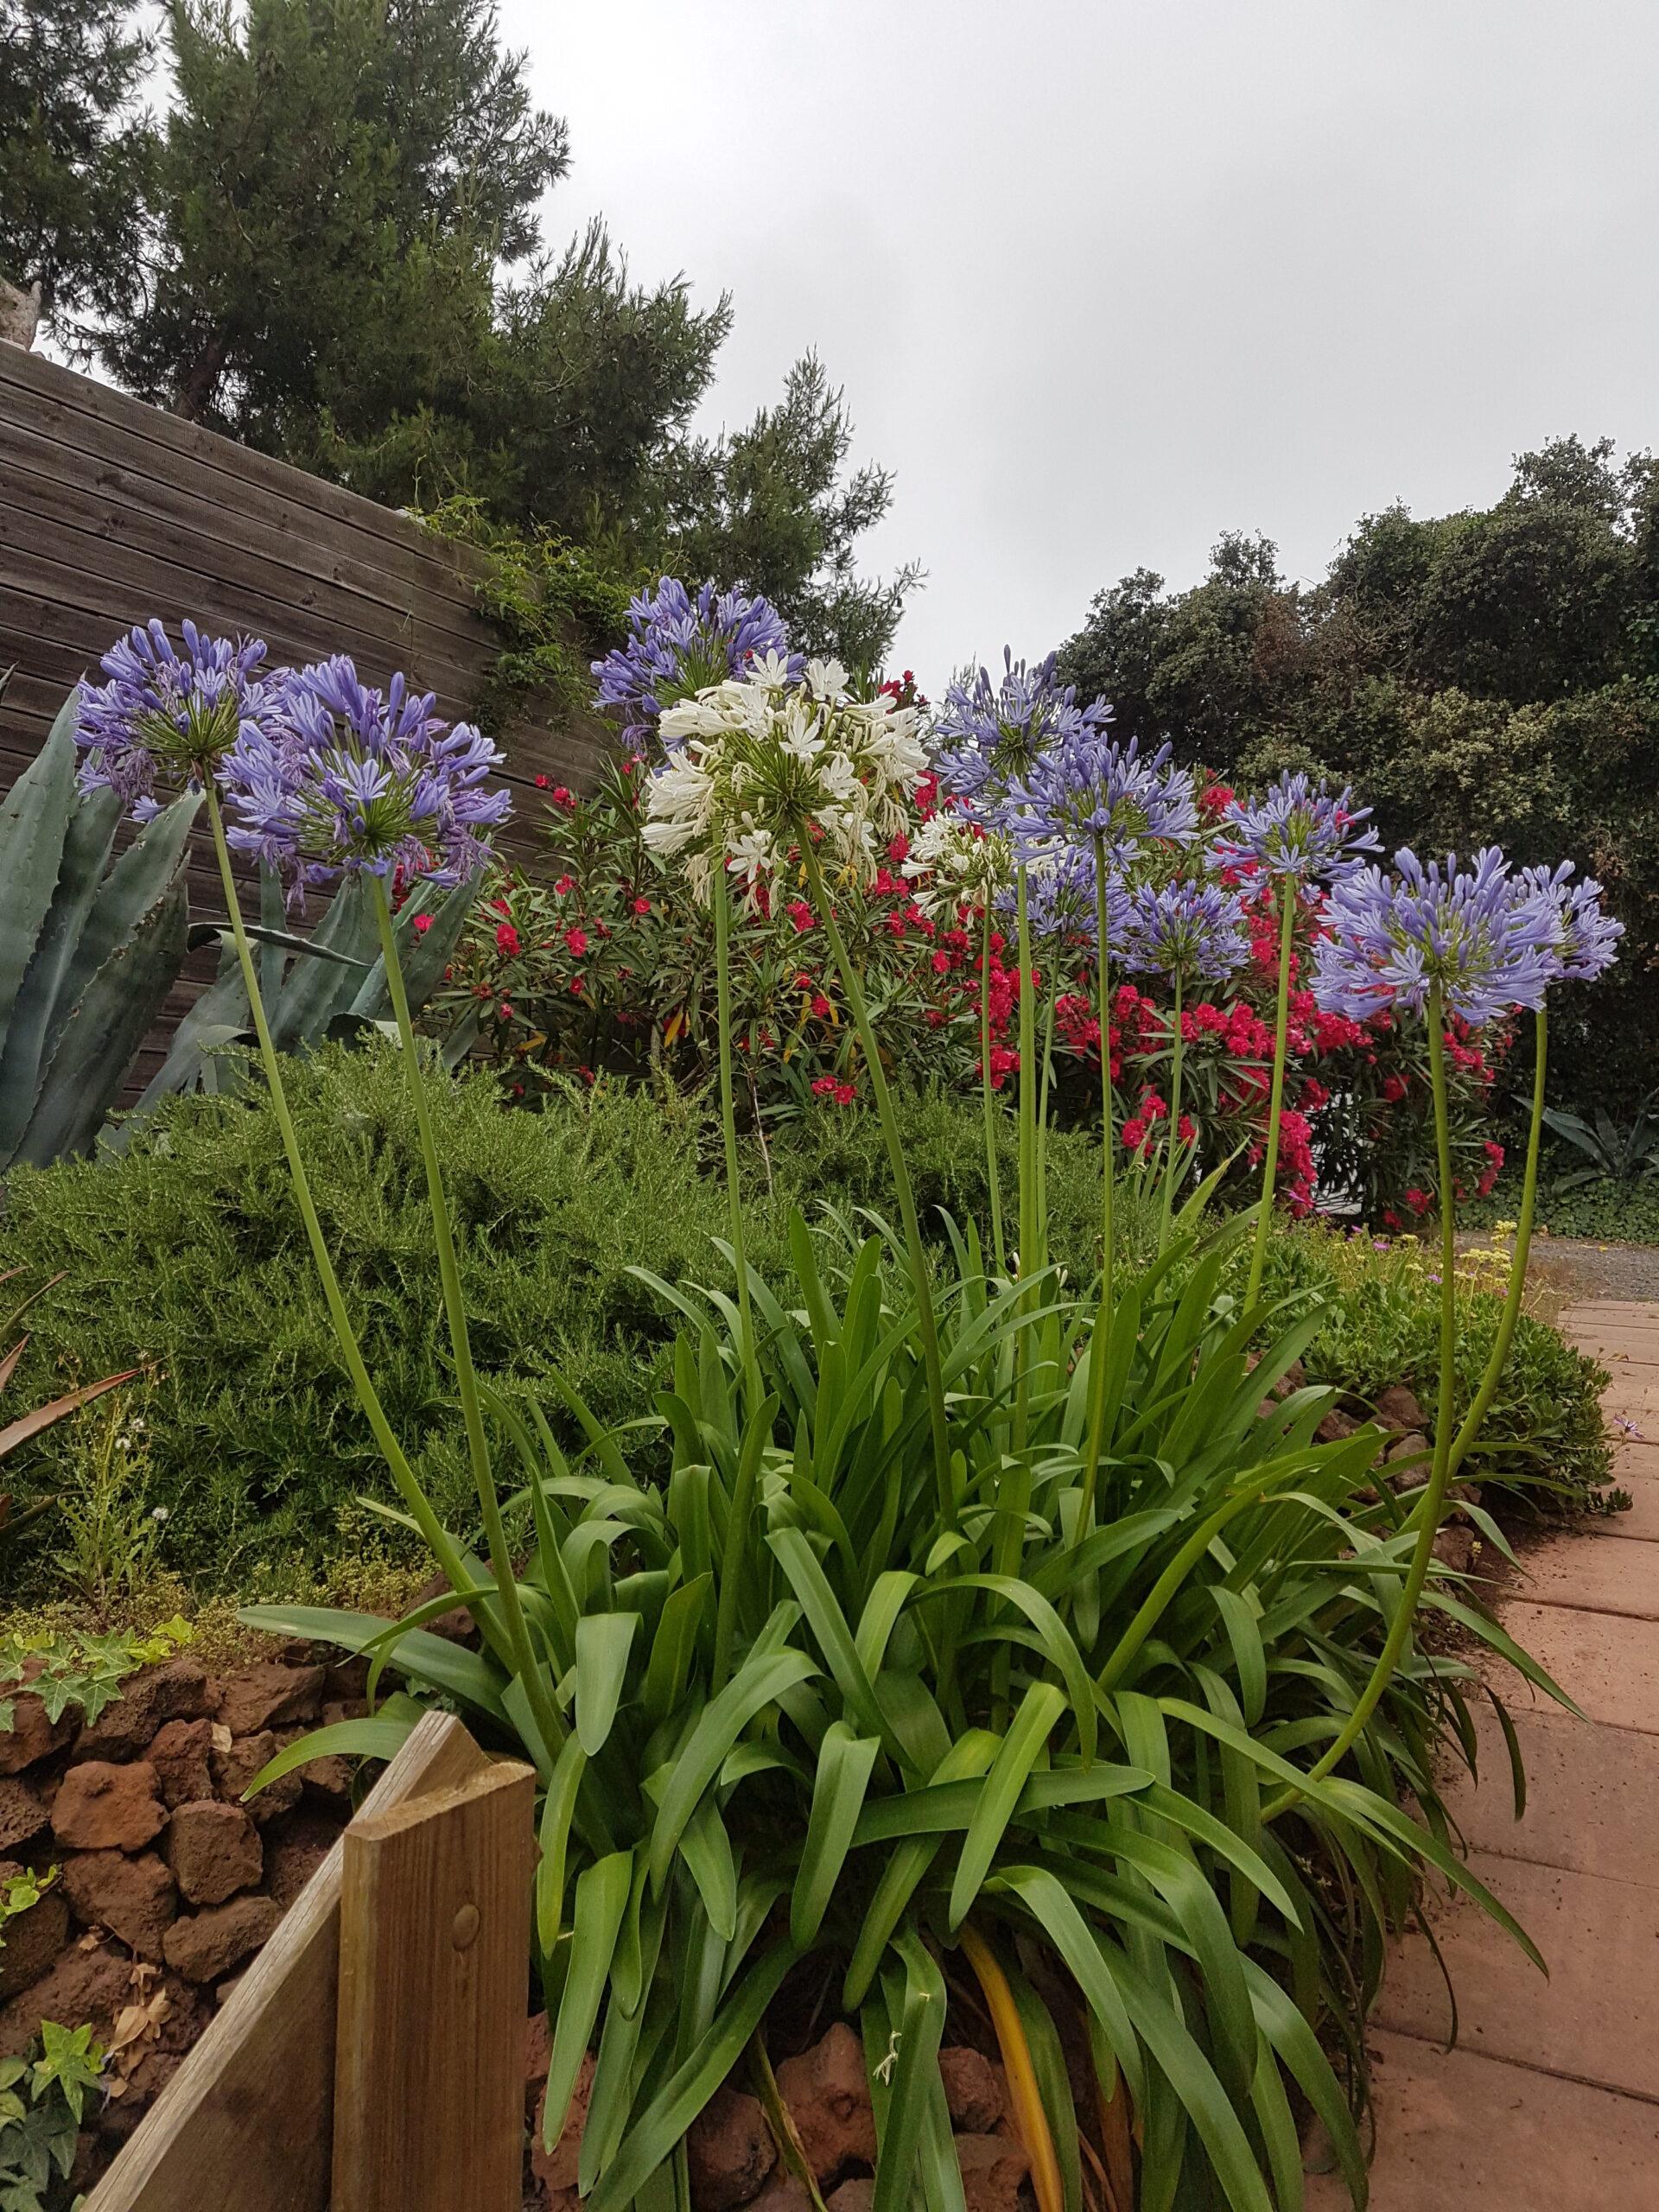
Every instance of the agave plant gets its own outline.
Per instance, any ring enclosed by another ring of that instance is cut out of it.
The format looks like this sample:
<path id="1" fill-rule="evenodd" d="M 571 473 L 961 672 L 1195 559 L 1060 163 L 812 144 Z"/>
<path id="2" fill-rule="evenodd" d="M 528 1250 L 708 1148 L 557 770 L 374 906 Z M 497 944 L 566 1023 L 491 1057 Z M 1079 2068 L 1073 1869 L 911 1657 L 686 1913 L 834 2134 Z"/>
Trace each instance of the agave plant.
<path id="1" fill-rule="evenodd" d="M 300 1052 L 325 1041 L 351 1040 L 391 1023 L 391 991 L 372 907 L 360 880 L 353 878 L 339 888 L 311 934 L 302 938 L 284 929 L 283 891 L 275 872 L 266 868 L 260 874 L 262 923 L 247 930 L 257 950 L 260 992 L 278 1049 Z M 175 1028 L 167 1056 L 113 1141 L 122 1146 L 139 1119 L 163 1097 L 181 1092 L 219 1090 L 242 1079 L 230 1047 L 251 1047 L 257 1042 L 249 997 L 232 933 L 226 925 L 199 924 L 191 931 L 191 944 L 220 944 L 219 973 Z M 441 982 L 466 922 L 475 891 L 474 878 L 447 892 L 423 885 L 395 918 L 398 957 L 412 1008 L 418 1010 Z M 470 1031 L 449 1061 L 462 1056 Z"/>
<path id="2" fill-rule="evenodd" d="M 113 792 L 77 791 L 73 700 L 58 715 L 46 745 L 0 806 L 0 1171 L 17 1161 L 36 1165 L 90 1148 L 119 1090 L 137 1046 L 157 1017 L 186 957 L 188 922 L 185 870 L 188 838 L 200 801 L 186 794 L 154 817 L 118 858 L 113 850 L 122 804 Z"/>
<path id="3" fill-rule="evenodd" d="M 1656 1090 L 1643 1100 L 1630 1127 L 1621 1128 L 1604 1109 L 1589 1120 L 1561 1109 L 1546 1109 L 1542 1116 L 1546 1125 L 1589 1160 L 1589 1166 L 1557 1179 L 1557 1187 L 1564 1191 L 1603 1179 L 1627 1185 L 1659 1175 L 1659 1117 L 1652 1110 L 1659 1095 Z"/>

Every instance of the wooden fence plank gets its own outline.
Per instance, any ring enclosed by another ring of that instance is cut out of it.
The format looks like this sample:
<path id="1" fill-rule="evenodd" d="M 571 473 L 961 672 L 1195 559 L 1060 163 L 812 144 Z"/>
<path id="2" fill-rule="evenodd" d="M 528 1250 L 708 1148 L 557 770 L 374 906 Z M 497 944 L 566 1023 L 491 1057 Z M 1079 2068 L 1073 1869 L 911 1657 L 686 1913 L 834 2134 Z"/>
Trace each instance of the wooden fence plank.
<path id="1" fill-rule="evenodd" d="M 518 2212 L 523 2200 L 524 2037 L 527 2005 L 535 1777 L 529 1766 L 502 1764 L 448 1792 L 354 1823 L 344 1840 L 334 2114 L 333 2212 Z"/>
<path id="2" fill-rule="evenodd" d="M 337 1843 L 86 2203 L 85 2212 L 327 2212 L 329 2205 L 343 1845 Z M 485 1771 L 490 1764 L 454 1716 L 433 1713 L 423 1718 L 368 1798 L 359 1820 L 456 1788 Z"/>
<path id="3" fill-rule="evenodd" d="M 420 547 L 421 526 L 351 492 L 134 398 L 92 378 L 66 369 L 38 354 L 10 347 L 0 358 L 0 384 L 40 397 L 68 416 L 88 417 L 113 440 L 137 435 L 171 454 L 199 461 L 228 475 L 226 500 L 246 496 L 248 486 L 272 492 L 398 545 Z M 0 400 L 8 411 L 17 402 Z"/>
<path id="4" fill-rule="evenodd" d="M 0 428 L 0 463 L 9 505 L 17 516 L 61 523 L 86 534 L 110 556 L 126 548 L 154 556 L 200 576 L 209 588 L 220 577 L 245 580 L 281 602 L 289 597 L 302 606 L 338 609 L 340 620 L 372 632 L 401 620 L 397 582 L 362 563 L 319 552 L 301 533 L 262 530 L 253 512 L 235 518 L 159 485 L 147 486 L 143 502 L 135 501 L 113 472 L 103 486 L 83 481 L 60 465 L 67 456 L 48 446 L 20 465 L 14 441 Z M 491 632 L 475 605 L 463 610 L 451 600 L 412 587 L 424 625 L 463 658 L 490 646 Z"/>

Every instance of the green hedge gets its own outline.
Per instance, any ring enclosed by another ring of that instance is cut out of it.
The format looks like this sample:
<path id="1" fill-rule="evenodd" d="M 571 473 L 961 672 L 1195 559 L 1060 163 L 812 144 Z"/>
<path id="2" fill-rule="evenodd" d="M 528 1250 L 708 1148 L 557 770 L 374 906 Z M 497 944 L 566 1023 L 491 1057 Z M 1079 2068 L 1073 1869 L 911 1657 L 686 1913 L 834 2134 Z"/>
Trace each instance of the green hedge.
<path id="1" fill-rule="evenodd" d="M 124 1157 L 15 1173 L 0 1220 L 0 1268 L 16 1267 L 29 1287 L 65 1272 L 30 1313 L 32 1339 L 9 1399 L 15 1409 L 79 1380 L 143 1362 L 156 1369 L 144 1401 L 150 1503 L 168 1512 L 162 1559 L 204 1594 L 319 1570 L 365 1541 L 360 1495 L 387 1502 L 391 1488 L 339 1361 L 268 1106 L 257 1096 L 169 1101 Z M 717 1130 L 705 1104 L 619 1090 L 556 1097 L 539 1113 L 503 1111 L 490 1077 L 466 1076 L 433 1089 L 478 1360 L 485 1375 L 555 1404 L 547 1376 L 555 1364 L 609 1423 L 646 1414 L 665 1376 L 672 1320 L 631 1266 L 678 1281 L 721 1281 L 726 1219 Z M 401 1069 L 388 1050 L 293 1062 L 289 1086 L 324 1227 L 390 1415 L 442 1509 L 469 1526 L 471 1491 L 458 1439 L 421 1166 Z M 1308 1371 L 1364 1396 L 1400 1378 L 1429 1396 L 1435 1362 L 1434 1303 L 1423 1285 L 1362 1269 L 1335 1238 L 1289 1228 L 1274 1240 L 1271 1287 L 1321 1292 L 1332 1303 Z M 890 1210 L 891 1177 L 874 1118 L 829 1107 L 745 1147 L 746 1211 L 753 1262 L 775 1281 L 785 1274 L 790 1207 Z M 1548 1471 L 1581 1489 L 1605 1472 L 1592 1367 L 1548 1331 L 1526 1324 L 1492 1427 L 1541 1445 L 1546 1461 L 1511 1459 L 1504 1471 Z M 943 1236 L 938 1209 L 983 1223 L 987 1210 L 982 1130 L 976 1108 L 938 1096 L 899 1099 L 906 1153 L 931 1234 Z M 1082 1133 L 1051 1141 L 1052 1255 L 1077 1281 L 1091 1274 L 1098 1256 L 1099 1160 L 1095 1140 Z M 51 1484 L 74 1443 L 59 1429 L 7 1474 L 23 1493 Z M 1129 1188 L 1119 1202 L 1128 1256 L 1146 1251 L 1151 1211 Z M 1469 1374 L 1490 1337 L 1491 1301 L 1475 1300 Z M 1009 1210 L 1015 1185 L 1014 1131 L 1007 1116 L 999 1134 Z"/>
<path id="2" fill-rule="evenodd" d="M 319 1561 L 361 1537 L 354 1497 L 390 1497 L 390 1484 L 339 1361 L 269 1109 L 261 1100 L 201 1096 L 168 1103 L 124 1158 L 15 1173 L 0 1223 L 0 1268 L 18 1267 L 30 1284 L 66 1271 L 30 1315 L 33 1335 L 10 1403 L 142 1361 L 158 1369 L 145 1406 L 152 1502 L 168 1510 L 165 1560 L 201 1590 L 245 1587 L 257 1562 Z M 554 1363 L 609 1422 L 646 1413 L 665 1376 L 671 1321 L 631 1264 L 677 1281 L 723 1280 L 714 1241 L 727 1233 L 717 1132 L 704 1106 L 619 1090 L 553 1100 L 543 1113 L 504 1112 L 492 1078 L 466 1076 L 434 1087 L 435 1116 L 458 1230 L 475 1355 L 486 1376 L 535 1389 Z M 324 1227 L 388 1413 L 439 1503 L 465 1522 L 471 1492 L 458 1440 L 422 1168 L 401 1068 L 388 1051 L 293 1062 L 288 1084 Z M 891 1180 L 874 1118 L 829 1107 L 747 1153 L 746 1211 L 753 1262 L 772 1277 L 782 1272 L 790 1205 L 890 1206 Z M 921 1205 L 983 1218 L 988 1198 L 978 1113 L 943 1097 L 899 1101 L 906 1148 Z M 1060 1136 L 1052 1145 L 1053 1240 L 1057 1257 L 1087 1274 L 1097 1254 L 1098 1152 L 1087 1136 Z M 58 1432 L 21 1471 L 23 1488 L 48 1484 L 67 1442 Z M 1002 1130 L 1007 1190 L 1015 1187 L 1014 1134 Z"/>

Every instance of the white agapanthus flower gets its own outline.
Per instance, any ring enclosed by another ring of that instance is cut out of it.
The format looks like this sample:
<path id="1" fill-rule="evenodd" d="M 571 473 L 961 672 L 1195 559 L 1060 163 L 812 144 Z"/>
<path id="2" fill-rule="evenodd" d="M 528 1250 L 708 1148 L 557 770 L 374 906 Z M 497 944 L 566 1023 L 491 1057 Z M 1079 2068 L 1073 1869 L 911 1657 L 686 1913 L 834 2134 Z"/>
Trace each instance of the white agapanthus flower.
<path id="1" fill-rule="evenodd" d="M 877 847 L 906 825 L 902 804 L 928 767 L 914 709 L 851 697 L 845 670 L 836 661 L 810 661 L 802 683 L 792 686 L 779 656 L 758 658 L 744 673 L 670 707 L 660 718 L 668 760 L 652 778 L 646 798 L 645 842 L 663 857 L 682 859 L 696 895 L 707 897 L 715 861 L 742 879 L 750 895 L 817 831 L 828 864 L 867 878 L 875 870 Z"/>
<path id="2" fill-rule="evenodd" d="M 964 815 L 943 809 L 931 816 L 913 837 L 902 872 L 912 880 L 928 879 L 914 895 L 917 906 L 931 918 L 954 920 L 957 909 L 964 904 L 978 908 L 989 906 L 1013 880 L 1014 855 L 1011 839 L 1001 830 L 983 828 Z"/>

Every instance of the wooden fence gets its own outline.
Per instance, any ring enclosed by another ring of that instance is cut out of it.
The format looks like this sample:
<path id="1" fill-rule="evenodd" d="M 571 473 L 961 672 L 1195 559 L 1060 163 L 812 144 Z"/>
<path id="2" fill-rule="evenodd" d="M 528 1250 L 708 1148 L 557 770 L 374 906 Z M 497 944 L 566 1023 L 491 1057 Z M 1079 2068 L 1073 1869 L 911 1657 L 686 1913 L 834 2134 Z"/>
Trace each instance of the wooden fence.
<path id="1" fill-rule="evenodd" d="M 487 1760 L 454 1715 L 427 1713 L 86 2202 L 87 2212 L 514 2212 L 520 2206 L 535 1777 L 528 1766 Z"/>
<path id="2" fill-rule="evenodd" d="M 435 536 L 419 523 L 12 346 L 0 344 L 0 668 L 16 667 L 0 708 L 0 794 L 36 754 L 67 693 L 124 629 L 157 615 L 174 631 L 185 615 L 209 631 L 259 635 L 276 664 L 348 652 L 366 680 L 382 682 L 400 668 L 453 719 L 469 713 L 501 642 L 475 603 L 483 556 Z M 598 719 L 581 715 L 557 725 L 523 724 L 502 737 L 518 813 L 502 842 L 508 853 L 536 849 L 537 775 L 580 789 L 590 783 L 607 739 Z M 133 1071 L 137 1085 L 153 1072 L 169 1029 L 212 972 L 212 956 L 198 956 Z M 191 867 L 192 912 L 218 916 L 224 904 L 205 835 Z"/>

